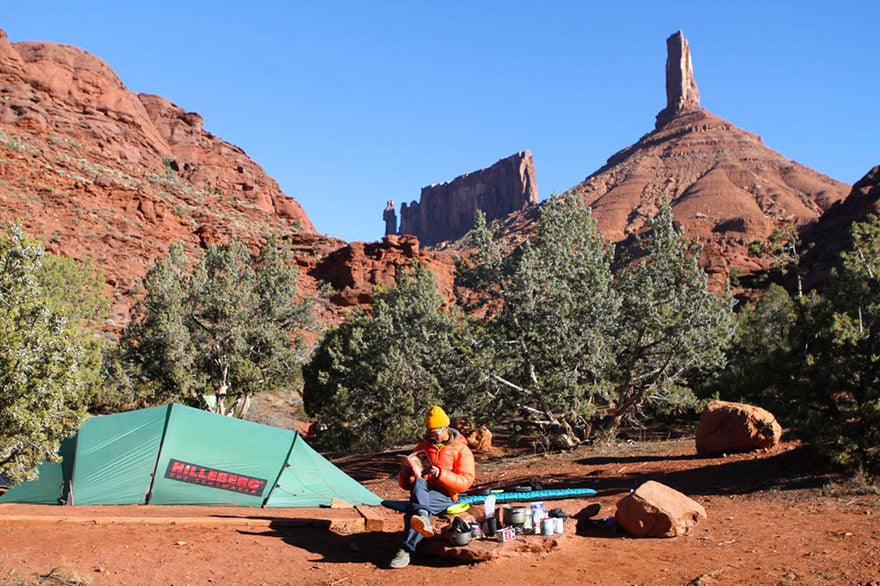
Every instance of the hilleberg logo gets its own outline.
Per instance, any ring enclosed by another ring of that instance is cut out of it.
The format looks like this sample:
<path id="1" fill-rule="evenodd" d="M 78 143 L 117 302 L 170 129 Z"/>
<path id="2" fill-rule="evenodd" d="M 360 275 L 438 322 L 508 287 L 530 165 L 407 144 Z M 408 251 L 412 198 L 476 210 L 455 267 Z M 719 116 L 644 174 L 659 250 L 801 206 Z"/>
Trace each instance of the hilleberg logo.
<path id="1" fill-rule="evenodd" d="M 171 459 L 165 472 L 164 477 L 169 479 L 225 490 L 241 493 L 253 496 L 261 496 L 267 483 L 264 479 L 229 472 Z"/>

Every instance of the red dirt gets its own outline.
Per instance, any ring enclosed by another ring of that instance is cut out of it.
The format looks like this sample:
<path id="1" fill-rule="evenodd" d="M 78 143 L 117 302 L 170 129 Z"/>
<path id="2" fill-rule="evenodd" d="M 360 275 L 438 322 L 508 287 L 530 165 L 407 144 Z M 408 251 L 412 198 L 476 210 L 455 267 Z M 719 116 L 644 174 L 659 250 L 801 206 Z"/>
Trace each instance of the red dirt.
<path id="1" fill-rule="evenodd" d="M 691 496 L 705 507 L 709 517 L 685 536 L 671 539 L 634 539 L 608 529 L 582 527 L 555 550 L 470 565 L 431 556 L 417 556 L 410 567 L 396 572 L 384 568 L 395 549 L 402 516 L 385 510 L 385 532 L 346 534 L 316 527 L 293 527 L 276 524 L 266 527 L 114 525 L 0 526 L 0 584 L 32 583 L 59 566 L 99 584 L 412 584 L 439 582 L 511 584 L 867 584 L 880 578 L 880 499 L 876 496 L 833 496 L 822 486 L 829 477 L 814 474 L 815 466 L 795 443 L 784 443 L 772 452 L 713 458 L 696 457 L 690 439 L 654 443 L 620 444 L 611 448 L 586 448 L 563 454 L 493 459 L 478 463 L 479 483 L 503 486 L 535 478 L 548 487 L 589 486 L 598 490 L 597 499 L 554 502 L 572 515 L 591 502 L 601 503 L 600 517 L 612 516 L 618 498 L 647 479 L 657 480 Z M 344 460 L 341 465 L 383 497 L 402 498 L 391 476 L 396 465 L 391 453 Z M 180 517 L 245 514 L 255 517 L 287 516 L 291 511 L 214 509 L 181 507 Z M 140 507 L 107 507 L 107 514 L 115 517 L 152 515 L 151 509 Z M 42 507 L 50 515 L 85 510 Z M 169 515 L 168 507 L 154 514 Z"/>

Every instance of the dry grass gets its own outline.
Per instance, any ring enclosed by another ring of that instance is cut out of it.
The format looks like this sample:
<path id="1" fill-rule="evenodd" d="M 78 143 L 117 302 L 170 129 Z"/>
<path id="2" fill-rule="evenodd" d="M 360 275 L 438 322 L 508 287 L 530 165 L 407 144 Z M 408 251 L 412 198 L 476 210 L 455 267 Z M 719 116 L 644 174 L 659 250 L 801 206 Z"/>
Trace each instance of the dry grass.
<path id="1" fill-rule="evenodd" d="M 851 475 L 839 478 L 825 485 L 821 490 L 823 495 L 833 497 L 875 495 L 880 495 L 880 485 L 877 478 L 870 477 L 867 473 L 860 469 Z"/>
<path id="2" fill-rule="evenodd" d="M 71 567 L 67 561 L 62 558 L 61 563 L 45 575 L 40 576 L 36 578 L 28 578 L 15 576 L 15 570 L 11 571 L 10 574 L 0 579 L 0 586 L 91 586 L 94 582 L 94 576 L 82 573 Z"/>

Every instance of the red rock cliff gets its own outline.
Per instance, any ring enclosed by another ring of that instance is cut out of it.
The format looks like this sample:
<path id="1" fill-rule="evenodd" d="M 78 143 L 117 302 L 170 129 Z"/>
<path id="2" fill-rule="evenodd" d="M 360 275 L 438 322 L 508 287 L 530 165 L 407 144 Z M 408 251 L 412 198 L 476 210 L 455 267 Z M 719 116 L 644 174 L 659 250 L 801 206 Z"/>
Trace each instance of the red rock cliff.
<path id="1" fill-rule="evenodd" d="M 530 151 L 524 151 L 501 160 L 490 167 L 463 175 L 451 181 L 422 188 L 420 201 L 401 205 L 399 234 L 415 234 L 424 244 L 429 245 L 461 237 L 472 228 L 477 210 L 482 210 L 490 221 L 538 203 L 538 196 L 533 159 Z"/>
<path id="2" fill-rule="evenodd" d="M 77 47 L 48 43 L 11 43 L 0 29 L 0 223 L 20 219 L 29 234 L 43 241 L 50 252 L 76 258 L 90 255 L 105 272 L 107 294 L 114 301 L 110 329 L 124 327 L 142 276 L 173 242 L 182 242 L 189 257 L 195 257 L 203 246 L 236 237 L 257 246 L 265 234 L 279 233 L 289 245 L 301 272 L 303 294 L 319 296 L 318 318 L 327 324 L 340 321 L 345 305 L 370 302 L 373 285 L 393 283 L 396 271 L 417 259 L 433 269 L 447 295 L 451 289 L 451 261 L 440 254 L 420 252 L 416 238 L 400 242 L 396 238 L 365 246 L 319 235 L 296 200 L 282 193 L 278 184 L 241 149 L 205 131 L 201 115 L 186 111 L 160 96 L 131 93 L 106 62 Z M 332 295 L 324 284 L 344 291 Z"/>

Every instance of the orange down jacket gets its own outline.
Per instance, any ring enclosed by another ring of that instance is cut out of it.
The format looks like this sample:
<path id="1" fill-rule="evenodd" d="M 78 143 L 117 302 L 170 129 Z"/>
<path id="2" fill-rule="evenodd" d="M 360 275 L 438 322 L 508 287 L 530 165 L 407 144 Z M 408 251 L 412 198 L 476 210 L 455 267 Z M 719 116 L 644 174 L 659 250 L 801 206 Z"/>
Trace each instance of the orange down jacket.
<path id="1" fill-rule="evenodd" d="M 449 442 L 439 448 L 434 444 L 424 439 L 412 452 L 424 450 L 428 455 L 433 465 L 440 469 L 440 473 L 437 478 L 427 477 L 427 483 L 430 488 L 444 492 L 457 502 L 458 493 L 463 492 L 470 488 L 475 478 L 475 467 L 473 455 L 464 436 L 454 429 L 449 427 L 449 431 L 452 436 Z M 413 474 L 408 474 L 402 470 L 399 474 L 399 485 L 406 490 L 410 489 L 415 479 Z"/>

